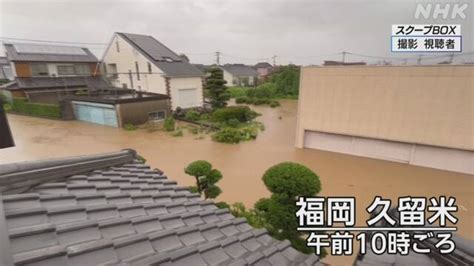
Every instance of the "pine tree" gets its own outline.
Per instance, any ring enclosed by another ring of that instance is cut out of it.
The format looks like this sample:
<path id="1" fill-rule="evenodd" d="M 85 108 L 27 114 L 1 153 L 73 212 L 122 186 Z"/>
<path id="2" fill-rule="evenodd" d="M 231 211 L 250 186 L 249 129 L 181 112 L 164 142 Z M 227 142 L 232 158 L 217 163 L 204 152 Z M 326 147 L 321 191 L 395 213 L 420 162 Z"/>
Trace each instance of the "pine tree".
<path id="1" fill-rule="evenodd" d="M 227 101 L 230 99 L 230 95 L 227 91 L 227 86 L 224 84 L 228 83 L 223 79 L 223 71 L 216 67 L 209 70 L 210 75 L 206 79 L 206 88 L 208 92 L 208 96 L 211 101 L 211 105 L 213 109 L 225 107 L 227 105 Z"/>

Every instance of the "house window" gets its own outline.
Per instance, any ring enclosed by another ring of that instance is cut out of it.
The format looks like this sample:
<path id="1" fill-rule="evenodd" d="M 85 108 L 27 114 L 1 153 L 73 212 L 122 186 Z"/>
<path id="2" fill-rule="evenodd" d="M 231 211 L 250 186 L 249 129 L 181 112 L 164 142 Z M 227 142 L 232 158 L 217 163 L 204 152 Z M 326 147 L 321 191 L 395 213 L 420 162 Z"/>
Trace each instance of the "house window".
<path id="1" fill-rule="evenodd" d="M 128 88 L 126 83 L 122 83 L 122 87 L 123 89 L 127 89 Z"/>
<path id="2" fill-rule="evenodd" d="M 148 68 L 148 71 L 151 75 L 152 71 L 152 67 L 150 63 L 148 62 L 147 64 Z"/>
<path id="3" fill-rule="evenodd" d="M 76 75 L 90 75 L 91 73 L 91 69 L 89 65 L 85 64 L 77 64 L 79 65 L 74 65 L 74 70 Z"/>
<path id="4" fill-rule="evenodd" d="M 118 40 L 114 43 L 116 44 L 116 50 L 118 54 L 120 51 L 119 43 Z"/>
<path id="5" fill-rule="evenodd" d="M 152 121 L 157 121 L 164 120 L 166 115 L 165 112 L 166 111 L 154 111 L 156 112 L 152 112 L 148 113 L 149 120 Z"/>
<path id="6" fill-rule="evenodd" d="M 57 67 L 58 74 L 59 76 L 63 76 L 74 75 L 75 73 L 74 66 L 72 65 L 60 65 L 58 66 Z"/>
<path id="7" fill-rule="evenodd" d="M 31 75 L 34 76 L 49 76 L 49 73 L 47 64 L 32 64 L 30 65 L 31 69 Z"/>
<path id="8" fill-rule="evenodd" d="M 57 67 L 58 75 L 61 76 L 83 75 L 90 75 L 91 73 L 90 74 L 91 69 L 90 69 L 89 65 L 83 64 L 79 64 L 77 65 L 58 65 Z"/>
<path id="9" fill-rule="evenodd" d="M 135 62 L 136 73 L 137 75 L 137 80 L 141 80 L 140 79 L 139 67 L 138 62 Z"/>

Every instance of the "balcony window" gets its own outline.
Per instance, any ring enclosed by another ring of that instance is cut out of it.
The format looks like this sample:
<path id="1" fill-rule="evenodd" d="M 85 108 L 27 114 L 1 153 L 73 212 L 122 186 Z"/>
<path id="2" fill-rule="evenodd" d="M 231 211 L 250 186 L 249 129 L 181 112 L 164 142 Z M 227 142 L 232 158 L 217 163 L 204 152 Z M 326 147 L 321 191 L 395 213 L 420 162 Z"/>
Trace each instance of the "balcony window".
<path id="1" fill-rule="evenodd" d="M 60 76 L 66 76 L 85 75 L 89 75 L 91 74 L 90 70 L 90 66 L 86 64 L 80 64 L 76 65 L 58 65 L 57 68 L 59 77 Z"/>
<path id="2" fill-rule="evenodd" d="M 33 77 L 38 76 L 49 76 L 49 73 L 47 64 L 32 64 L 30 65 L 31 69 L 31 74 Z"/>

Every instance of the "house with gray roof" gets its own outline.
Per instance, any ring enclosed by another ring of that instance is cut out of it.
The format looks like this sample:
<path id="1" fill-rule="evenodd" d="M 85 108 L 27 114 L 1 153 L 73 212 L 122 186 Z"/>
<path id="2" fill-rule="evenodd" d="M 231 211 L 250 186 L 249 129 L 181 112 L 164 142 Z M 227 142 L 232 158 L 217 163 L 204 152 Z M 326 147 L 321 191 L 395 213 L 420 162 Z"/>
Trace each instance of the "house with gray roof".
<path id="1" fill-rule="evenodd" d="M 30 102 L 49 103 L 57 104 L 63 95 L 72 94 L 78 91 L 86 89 L 90 87 L 97 89 L 106 87 L 110 87 L 99 75 L 99 61 L 87 48 L 44 44 L 10 43 L 5 43 L 4 46 L 6 53 L 6 57 L 11 67 L 12 74 L 14 78 L 13 82 L 5 85 L 0 89 L 8 98 L 15 97 L 27 98 Z"/>
<path id="2" fill-rule="evenodd" d="M 288 241 L 280 241 L 271 237 L 265 229 L 254 229 L 242 218 L 236 218 L 226 209 L 218 209 L 212 201 L 206 200 L 171 180 L 160 170 L 151 168 L 137 160 L 137 153 L 131 149 L 96 155 L 0 165 L 0 266 L 19 265 L 77 266 L 88 265 L 256 265 L 322 265 L 315 254 L 303 254 L 293 249 Z"/>
<path id="3" fill-rule="evenodd" d="M 114 85 L 139 91 L 158 93 L 168 95 L 171 99 L 171 106 L 174 111 L 177 107 L 184 108 L 202 107 L 203 103 L 203 80 L 204 74 L 201 70 L 184 58 L 180 56 L 152 36 L 127 33 L 115 33 L 106 50 L 102 60 L 103 64 L 102 68 Z"/>
<path id="4" fill-rule="evenodd" d="M 220 67 L 223 71 L 224 78 L 227 82 L 227 86 L 255 86 L 257 81 L 258 73 L 253 67 L 242 64 L 226 64 Z"/>

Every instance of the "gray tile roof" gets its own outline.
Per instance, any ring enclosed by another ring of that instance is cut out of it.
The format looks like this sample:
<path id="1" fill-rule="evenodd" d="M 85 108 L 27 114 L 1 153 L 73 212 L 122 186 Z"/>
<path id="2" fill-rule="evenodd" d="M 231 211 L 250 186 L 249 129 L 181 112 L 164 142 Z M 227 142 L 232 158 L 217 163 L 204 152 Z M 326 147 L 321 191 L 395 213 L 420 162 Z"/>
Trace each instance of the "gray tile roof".
<path id="1" fill-rule="evenodd" d="M 242 64 L 227 64 L 220 67 L 234 76 L 239 76 L 237 77 L 246 76 L 244 77 L 253 76 L 258 76 L 258 72 L 256 70 L 249 66 Z"/>
<path id="2" fill-rule="evenodd" d="M 200 77 L 205 74 L 195 66 L 184 60 L 171 50 L 152 36 L 126 33 L 116 33 L 133 46 L 159 68 L 163 71 L 166 76 L 173 77 Z"/>
<path id="3" fill-rule="evenodd" d="M 266 230 L 252 228 L 244 219 L 235 217 L 226 209 L 219 209 L 210 201 L 203 200 L 196 194 L 170 180 L 158 169 L 153 170 L 136 160 L 136 153 L 132 150 L 125 150 L 117 153 L 42 161 L 0 165 L 0 190 L 2 194 L 0 204 L 0 242 L 1 248 L 0 265 L 6 265 L 10 259 L 16 265 L 172 265 L 315 265 L 320 263 L 315 255 L 302 254 L 293 249 L 288 241 L 278 241 L 269 236 Z"/>
<path id="4" fill-rule="evenodd" d="M 14 82 L 5 88 L 11 90 L 15 90 L 22 89 L 20 90 L 43 89 L 65 88 L 82 87 L 87 87 L 91 89 L 112 89 L 113 87 L 100 77 L 95 77 L 87 76 L 85 77 L 63 77 L 59 78 L 55 77 L 45 77 L 25 78 L 21 78 L 17 77 Z"/>
<path id="5" fill-rule="evenodd" d="M 27 53 L 19 52 L 15 49 L 14 44 L 5 43 L 4 46 L 8 60 L 14 62 L 53 62 L 86 63 L 95 63 L 99 60 L 86 48 L 80 48 L 86 53 L 82 55 L 76 54 L 59 54 L 31 53 Z"/>

